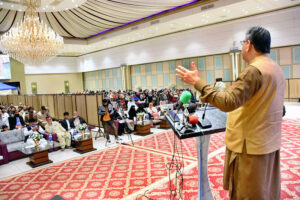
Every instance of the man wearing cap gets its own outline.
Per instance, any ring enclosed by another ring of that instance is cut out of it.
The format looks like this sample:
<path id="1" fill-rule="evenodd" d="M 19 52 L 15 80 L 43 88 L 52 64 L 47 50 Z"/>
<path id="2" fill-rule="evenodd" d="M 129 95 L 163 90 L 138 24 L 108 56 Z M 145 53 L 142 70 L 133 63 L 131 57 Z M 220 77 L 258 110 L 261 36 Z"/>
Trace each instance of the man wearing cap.
<path id="1" fill-rule="evenodd" d="M 269 31 L 261 27 L 252 27 L 246 34 L 245 40 L 241 41 L 242 45 L 242 57 L 249 64 L 230 88 L 220 92 L 199 78 L 196 65 L 192 62 L 192 71 L 188 70 L 180 66 L 176 69 L 177 75 L 182 81 L 195 87 L 201 94 L 201 102 L 207 102 L 225 112 L 229 112 L 227 120 L 225 139 L 226 149 L 224 167 L 223 188 L 229 191 L 230 199 L 253 199 L 257 200 L 266 199 L 279 200 L 281 188 L 280 183 L 280 160 L 281 130 L 283 107 L 285 84 L 285 80 L 281 69 L 269 56 L 271 39 Z"/>

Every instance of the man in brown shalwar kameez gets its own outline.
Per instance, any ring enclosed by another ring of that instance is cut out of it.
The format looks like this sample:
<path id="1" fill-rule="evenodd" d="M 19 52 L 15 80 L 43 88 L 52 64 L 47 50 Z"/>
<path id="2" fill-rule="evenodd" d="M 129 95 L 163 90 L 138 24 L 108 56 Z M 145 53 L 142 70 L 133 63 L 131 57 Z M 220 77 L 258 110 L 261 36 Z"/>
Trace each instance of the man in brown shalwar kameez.
<path id="1" fill-rule="evenodd" d="M 285 82 L 281 68 L 275 62 L 269 58 L 271 38 L 269 31 L 261 27 L 252 27 L 247 33 L 244 41 L 242 41 L 242 57 L 249 64 L 230 88 L 222 91 L 218 91 L 208 84 L 199 78 L 196 65 L 192 62 L 192 71 L 188 70 L 180 66 L 176 69 L 177 75 L 182 81 L 195 87 L 201 94 L 201 102 L 207 102 L 225 112 L 229 112 L 227 120 L 225 137 L 226 151 L 224 169 L 223 185 L 224 189 L 229 190 L 230 199 L 247 200 L 280 200 L 280 160 L 281 128 L 284 96 Z"/>

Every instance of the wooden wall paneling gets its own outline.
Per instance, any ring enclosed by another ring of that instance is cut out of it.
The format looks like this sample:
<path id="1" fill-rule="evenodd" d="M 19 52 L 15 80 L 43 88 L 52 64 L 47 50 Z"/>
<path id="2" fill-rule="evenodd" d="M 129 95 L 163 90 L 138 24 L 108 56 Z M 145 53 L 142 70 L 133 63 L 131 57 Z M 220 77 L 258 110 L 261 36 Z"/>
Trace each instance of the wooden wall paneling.
<path id="1" fill-rule="evenodd" d="M 37 96 L 38 98 L 38 106 L 40 109 L 42 105 L 43 107 L 42 100 L 42 96 L 44 95 L 39 95 Z"/>
<path id="2" fill-rule="evenodd" d="M 86 97 L 87 109 L 86 107 L 88 117 L 86 118 L 88 119 L 87 123 L 91 125 L 98 126 L 98 122 L 97 105 L 97 96 L 95 95 L 87 95 Z"/>
<path id="3" fill-rule="evenodd" d="M 79 113 L 79 115 L 87 121 L 86 105 L 86 102 L 85 95 L 76 95 L 76 106 L 77 110 Z"/>
<path id="4" fill-rule="evenodd" d="M 64 113 L 66 109 L 65 108 L 65 96 L 61 95 L 57 95 L 56 98 L 57 96 L 57 118 L 59 119 L 63 119 L 63 113 Z"/>
<path id="5" fill-rule="evenodd" d="M 289 80 L 285 80 L 286 85 L 285 86 L 285 94 L 284 98 L 288 99 L 289 97 Z"/>
<path id="6" fill-rule="evenodd" d="M 102 104 L 103 96 L 101 95 L 97 95 L 97 111 L 100 105 L 101 107 Z M 102 123 L 100 119 L 100 117 L 98 114 L 98 122 L 99 120 L 98 126 L 101 127 L 102 127 Z"/>
<path id="7" fill-rule="evenodd" d="M 8 103 L 7 101 L 8 105 L 9 105 L 13 103 L 13 100 L 12 95 L 8 95 L 8 99 L 7 97 Z"/>
<path id="8" fill-rule="evenodd" d="M 25 96 L 23 95 L 19 95 L 18 97 L 18 101 L 24 105 L 26 105 Z"/>
<path id="9" fill-rule="evenodd" d="M 47 106 L 45 107 L 49 107 L 48 104 L 48 100 L 47 95 L 42 95 L 41 97 L 41 101 L 42 105 Z"/>
<path id="10" fill-rule="evenodd" d="M 56 118 L 59 119 L 59 115 L 58 104 L 58 95 L 54 95 L 54 107 Z"/>
<path id="11" fill-rule="evenodd" d="M 73 109 L 72 113 L 73 112 L 77 110 L 76 103 L 76 95 L 72 95 L 71 98 L 72 96 L 72 111 Z"/>
<path id="12" fill-rule="evenodd" d="M 11 97 L 13 105 L 18 106 L 19 104 L 18 100 L 18 96 L 16 95 L 11 95 Z"/>
<path id="13" fill-rule="evenodd" d="M 40 110 L 38 99 L 38 96 L 32 96 L 32 105 L 33 107 L 36 111 Z"/>
<path id="14" fill-rule="evenodd" d="M 289 98 L 300 98 L 300 79 L 290 79 L 289 82 L 289 96 L 290 94 Z"/>
<path id="15" fill-rule="evenodd" d="M 54 95 L 47 95 L 47 104 L 48 104 L 47 106 L 49 110 L 50 114 L 50 116 L 55 118 L 57 117 L 56 115 L 54 103 L 55 103 L 54 99 Z"/>
<path id="16" fill-rule="evenodd" d="M 4 104 L 8 104 L 8 96 L 5 96 L 5 98 L 3 98 L 3 102 Z"/>
<path id="17" fill-rule="evenodd" d="M 32 108 L 33 106 L 33 100 L 32 96 L 27 96 L 27 100 L 26 101 L 27 105 L 31 106 Z M 38 111 L 37 109 L 36 111 Z"/>
<path id="18" fill-rule="evenodd" d="M 72 116 L 73 114 L 73 110 L 74 112 L 73 108 L 72 97 L 71 95 L 68 95 L 64 96 L 64 105 L 65 107 L 64 112 L 69 112 L 69 115 Z"/>

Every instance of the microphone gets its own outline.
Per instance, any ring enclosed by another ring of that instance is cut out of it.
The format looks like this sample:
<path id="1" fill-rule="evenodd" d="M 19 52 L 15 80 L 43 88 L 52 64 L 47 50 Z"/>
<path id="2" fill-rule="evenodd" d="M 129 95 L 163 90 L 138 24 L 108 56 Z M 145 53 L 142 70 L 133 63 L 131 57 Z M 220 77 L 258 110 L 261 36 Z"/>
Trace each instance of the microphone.
<path id="1" fill-rule="evenodd" d="M 198 122 L 199 121 L 197 116 L 193 115 L 191 116 L 189 116 L 189 123 L 193 125 L 194 128 Z"/>
<path id="2" fill-rule="evenodd" d="M 183 104 L 187 104 L 190 100 L 192 95 L 191 94 L 190 92 L 186 91 L 182 92 L 182 93 L 180 97 L 177 109 L 177 113 L 179 111 Z"/>
<path id="3" fill-rule="evenodd" d="M 206 110 L 208 103 L 206 103 L 205 106 L 204 111 L 202 117 L 203 118 L 199 121 L 199 125 L 204 129 L 209 128 L 213 127 L 212 126 L 211 122 L 207 119 L 205 117 Z M 216 81 L 213 86 L 214 88 L 216 84 Z"/>

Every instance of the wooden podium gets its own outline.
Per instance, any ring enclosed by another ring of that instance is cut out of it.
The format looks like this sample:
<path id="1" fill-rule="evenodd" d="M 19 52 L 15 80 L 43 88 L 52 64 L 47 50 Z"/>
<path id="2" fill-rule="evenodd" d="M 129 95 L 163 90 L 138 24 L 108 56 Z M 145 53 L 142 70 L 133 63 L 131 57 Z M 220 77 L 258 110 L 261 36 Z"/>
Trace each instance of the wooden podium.
<path id="1" fill-rule="evenodd" d="M 208 174 L 208 168 L 207 164 L 208 160 L 208 151 L 210 139 L 210 134 L 213 134 L 225 131 L 226 127 L 227 114 L 223 112 L 216 108 L 207 108 L 205 116 L 212 123 L 212 127 L 206 129 L 202 129 L 198 124 L 194 132 L 184 133 L 178 131 L 177 126 L 179 122 L 173 122 L 171 115 L 166 115 L 166 119 L 174 132 L 179 139 L 183 139 L 193 137 L 197 137 L 198 157 L 198 167 L 199 165 L 198 174 L 198 200 L 214 200 L 209 181 Z M 195 115 L 200 119 L 202 119 L 203 109 L 199 109 L 201 110 L 196 111 Z M 182 114 L 178 114 L 178 116 L 182 121 Z"/>

